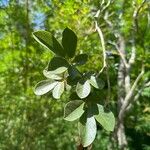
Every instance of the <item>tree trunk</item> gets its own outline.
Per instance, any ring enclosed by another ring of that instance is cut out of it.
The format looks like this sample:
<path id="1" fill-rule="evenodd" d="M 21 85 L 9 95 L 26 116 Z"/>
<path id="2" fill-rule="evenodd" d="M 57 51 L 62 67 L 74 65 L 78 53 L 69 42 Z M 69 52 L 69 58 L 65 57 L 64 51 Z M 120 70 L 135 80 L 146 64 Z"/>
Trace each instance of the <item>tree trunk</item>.
<path id="1" fill-rule="evenodd" d="M 126 150 L 127 145 L 127 141 L 125 131 L 124 123 L 123 119 L 121 120 L 118 119 L 117 126 L 117 128 L 116 132 L 117 136 L 118 146 L 120 150 Z"/>
<path id="2" fill-rule="evenodd" d="M 124 150 L 125 150 L 126 145 L 127 147 L 127 142 L 125 132 L 124 121 L 124 117 L 120 117 L 119 114 L 121 109 L 124 102 L 125 97 L 126 93 L 126 88 L 125 84 L 126 80 L 126 67 L 122 59 L 120 57 L 120 61 L 118 71 L 118 77 L 117 81 L 118 87 L 118 103 L 117 101 L 118 114 L 117 123 L 115 131 L 115 140 L 117 141 L 119 149 Z M 122 36 L 120 36 L 119 41 L 119 50 L 122 56 L 125 57 L 126 53 L 125 55 L 125 44 L 124 40 Z"/>

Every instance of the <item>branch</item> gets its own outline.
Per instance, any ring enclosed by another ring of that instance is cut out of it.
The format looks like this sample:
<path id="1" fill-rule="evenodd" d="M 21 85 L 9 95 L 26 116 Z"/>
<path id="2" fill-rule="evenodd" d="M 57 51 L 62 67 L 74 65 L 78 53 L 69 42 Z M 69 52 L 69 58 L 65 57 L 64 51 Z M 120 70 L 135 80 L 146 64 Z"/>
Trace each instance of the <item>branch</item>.
<path id="1" fill-rule="evenodd" d="M 104 39 L 102 31 L 98 25 L 97 19 L 100 13 L 100 10 L 98 10 L 95 16 L 96 19 L 95 24 L 95 28 L 97 32 L 98 32 L 102 47 L 103 55 L 103 66 L 99 73 L 98 72 L 98 76 L 102 71 L 103 73 L 103 70 L 107 67 L 106 58 L 106 52 Z"/>
<path id="2" fill-rule="evenodd" d="M 111 2 L 111 0 L 108 0 L 107 4 L 104 6 L 103 7 L 101 11 L 102 12 L 108 8 Z M 102 6 L 104 3 L 101 4 L 101 5 Z"/>
<path id="3" fill-rule="evenodd" d="M 126 112 L 130 111 L 133 105 L 131 105 L 139 99 L 139 97 L 144 89 L 145 88 L 148 86 L 149 86 L 150 82 L 146 82 L 149 80 L 147 78 L 143 83 L 141 87 L 138 91 L 136 95 L 134 97 L 131 102 L 128 106 L 126 110 L 128 111 Z"/>
<path id="4" fill-rule="evenodd" d="M 146 83 L 145 86 L 145 87 L 149 87 L 150 85 L 150 81 Z"/>
<path id="5" fill-rule="evenodd" d="M 136 9 L 134 10 L 133 17 L 133 28 L 135 28 L 138 33 L 138 27 L 139 29 L 138 24 L 138 16 L 140 11 L 144 5 L 146 1 L 147 0 L 143 0 L 143 1 L 140 6 Z M 135 33 L 131 33 L 133 34 L 132 37 L 133 35 L 133 40 L 132 47 L 131 56 L 129 60 L 129 66 L 130 68 L 133 63 L 134 65 L 136 55 L 136 51 L 135 48 L 136 50 L 135 45 L 135 41 L 134 37 Z"/>
<path id="6" fill-rule="evenodd" d="M 127 107 L 131 102 L 132 101 L 131 98 L 132 97 L 135 90 L 139 81 L 140 81 L 144 73 L 144 66 L 142 66 L 142 68 L 141 72 L 136 79 L 131 88 L 129 92 L 126 96 L 122 106 L 119 113 L 119 118 L 122 119 L 120 118 L 124 117 L 124 113 L 125 113 Z"/>
<path id="7" fill-rule="evenodd" d="M 100 13 L 100 10 L 98 10 L 95 16 L 96 20 L 95 21 L 95 28 L 97 32 L 98 32 L 102 47 L 103 55 L 103 66 L 99 72 L 97 76 L 98 76 L 102 73 L 105 68 L 106 68 L 106 74 L 108 89 L 107 102 L 107 104 L 110 98 L 110 95 L 111 91 L 110 82 L 108 70 L 107 61 L 106 53 L 105 42 L 103 34 L 101 29 L 98 25 L 97 19 Z"/>
<path id="8" fill-rule="evenodd" d="M 127 68 L 128 66 L 128 64 L 124 55 L 120 50 L 121 49 L 116 43 L 109 41 L 109 44 L 114 45 L 112 46 L 116 46 L 115 47 L 118 52 L 120 56 L 122 61 L 123 61 L 124 66 Z M 122 43 L 121 46 L 122 44 L 121 48 L 124 44 Z"/>
<path id="9" fill-rule="evenodd" d="M 133 41 L 132 46 L 131 56 L 129 60 L 129 64 L 128 62 L 129 66 L 129 69 L 133 63 L 134 65 L 136 54 L 135 41 Z"/>

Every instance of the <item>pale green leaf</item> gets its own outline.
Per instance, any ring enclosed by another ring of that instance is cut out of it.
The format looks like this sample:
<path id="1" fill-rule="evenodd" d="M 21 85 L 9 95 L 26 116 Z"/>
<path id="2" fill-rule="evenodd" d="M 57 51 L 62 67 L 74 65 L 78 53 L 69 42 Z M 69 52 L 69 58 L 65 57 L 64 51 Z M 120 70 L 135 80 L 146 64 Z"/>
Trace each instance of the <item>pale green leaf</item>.
<path id="1" fill-rule="evenodd" d="M 79 133 L 81 140 L 81 144 L 82 142 L 83 147 L 86 147 L 90 145 L 94 141 L 96 134 L 97 130 L 96 123 L 94 116 L 88 115 L 87 116 L 85 112 L 84 115 L 80 118 L 79 127 Z"/>
<path id="2" fill-rule="evenodd" d="M 47 79 L 49 80 L 44 80 L 36 84 L 34 91 L 35 94 L 37 95 L 41 95 L 45 94 L 50 91 L 56 86 L 58 82 L 53 80 Z"/>
<path id="3" fill-rule="evenodd" d="M 82 81 L 84 80 L 80 81 L 77 83 L 76 90 L 77 95 L 82 99 L 83 98 L 85 98 L 90 94 L 91 88 L 90 84 L 88 80 L 86 81 Z"/>
<path id="4" fill-rule="evenodd" d="M 53 88 L 52 94 L 55 99 L 59 99 L 63 93 L 64 91 L 64 82 L 58 82 L 54 89 Z"/>
<path id="5" fill-rule="evenodd" d="M 56 80 L 61 80 L 62 78 L 63 77 L 56 73 L 62 73 L 62 69 L 61 71 L 59 67 L 56 71 L 51 71 L 43 70 L 43 73 L 45 77 Z M 58 69 L 59 69 L 59 70 L 58 71 Z M 63 69 L 63 71 L 64 71 L 64 70 Z"/>
<path id="6" fill-rule="evenodd" d="M 99 112 L 98 115 L 95 115 L 96 120 L 100 123 L 105 130 L 109 131 L 113 131 L 115 126 L 115 118 L 112 112 L 104 112 L 103 106 L 102 106 L 98 104 L 98 106 L 97 104 Z"/>
<path id="7" fill-rule="evenodd" d="M 85 105 L 84 101 L 78 100 L 75 100 L 68 102 L 65 107 L 64 110 L 64 119 L 68 121 L 73 121 L 81 117 L 81 116 L 84 112 L 84 103 Z"/>

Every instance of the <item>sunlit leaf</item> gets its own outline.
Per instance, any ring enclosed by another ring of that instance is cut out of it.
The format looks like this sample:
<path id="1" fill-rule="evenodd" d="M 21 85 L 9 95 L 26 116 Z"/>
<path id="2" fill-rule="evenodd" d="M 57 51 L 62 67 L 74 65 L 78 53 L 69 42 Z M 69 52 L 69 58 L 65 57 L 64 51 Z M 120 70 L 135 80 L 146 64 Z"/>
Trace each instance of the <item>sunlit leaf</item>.
<path id="1" fill-rule="evenodd" d="M 102 106 L 98 104 L 98 106 L 97 104 L 99 112 L 98 115 L 95 115 L 96 120 L 100 123 L 105 130 L 109 131 L 113 131 L 114 130 L 115 122 L 115 118 L 112 112 L 104 112 L 103 106 Z"/>
<path id="2" fill-rule="evenodd" d="M 80 100 L 75 100 L 68 102 L 65 107 L 64 112 L 64 119 L 68 121 L 73 121 L 81 117 L 81 116 L 84 112 L 84 102 Z"/>
<path id="3" fill-rule="evenodd" d="M 35 39 L 37 41 L 42 45 L 47 48 L 49 49 L 57 55 L 60 56 L 65 56 L 65 52 L 63 48 L 53 35 L 49 32 L 45 31 L 35 31 L 37 32 L 33 32 L 33 36 Z"/>
<path id="4" fill-rule="evenodd" d="M 63 77 L 58 74 L 56 73 L 62 73 L 62 69 L 60 72 L 60 70 L 52 71 L 43 70 L 43 73 L 45 77 L 56 80 L 61 80 L 62 78 Z M 64 71 L 64 70 L 63 69 L 63 71 Z"/>
<path id="5" fill-rule="evenodd" d="M 36 84 L 34 91 L 35 94 L 37 95 L 41 95 L 45 94 L 53 89 L 58 83 L 58 82 L 53 80 L 47 79 L 49 80 L 44 80 Z"/>
<path id="6" fill-rule="evenodd" d="M 86 97 L 90 94 L 91 88 L 90 84 L 88 80 L 86 81 L 82 80 L 78 82 L 76 88 L 76 92 L 77 94 L 81 99 Z"/>
<path id="7" fill-rule="evenodd" d="M 82 142 L 83 147 L 87 147 L 88 146 L 94 141 L 96 134 L 97 130 L 95 118 L 90 114 L 86 113 L 88 114 L 84 113 L 80 119 L 79 126 L 78 124 L 79 128 L 79 133 L 81 140 L 81 144 Z"/>
<path id="8" fill-rule="evenodd" d="M 64 91 L 64 82 L 58 82 L 54 89 L 53 88 L 52 94 L 55 99 L 59 99 L 63 93 Z"/>

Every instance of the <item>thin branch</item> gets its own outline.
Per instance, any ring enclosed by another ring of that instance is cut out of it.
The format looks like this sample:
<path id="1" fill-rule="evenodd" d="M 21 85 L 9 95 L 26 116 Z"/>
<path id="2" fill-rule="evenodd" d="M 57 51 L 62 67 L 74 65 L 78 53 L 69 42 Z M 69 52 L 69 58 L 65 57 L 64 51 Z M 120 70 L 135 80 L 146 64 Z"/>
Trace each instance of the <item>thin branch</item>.
<path id="1" fill-rule="evenodd" d="M 108 8 L 111 2 L 111 0 L 108 0 L 107 4 L 102 8 L 101 12 L 102 12 Z"/>
<path id="2" fill-rule="evenodd" d="M 138 16 L 140 11 L 144 5 L 146 1 L 147 0 L 143 0 L 143 1 L 140 6 L 136 9 L 134 10 L 133 17 L 133 28 L 137 29 L 136 30 L 137 33 L 138 31 L 138 27 L 139 29 L 138 24 Z M 134 37 L 135 33 L 131 33 L 133 34 L 133 38 L 132 47 L 131 56 L 129 60 L 129 66 L 130 68 L 133 63 L 134 65 L 136 54 L 135 41 Z"/>
<path id="3" fill-rule="evenodd" d="M 110 44 L 114 46 L 115 46 L 115 47 L 119 54 L 123 62 L 125 67 L 127 68 L 128 66 L 128 64 L 124 55 L 120 50 L 120 48 L 116 43 L 109 41 Z"/>
<path id="4" fill-rule="evenodd" d="M 102 71 L 107 67 L 106 58 L 106 54 L 105 43 L 102 31 L 98 25 L 97 19 L 95 22 L 95 28 L 97 32 L 98 32 L 102 47 L 103 55 L 103 66 L 99 73 L 98 74 L 98 75 L 102 73 L 100 72 L 104 72 Z M 97 18 L 98 18 L 100 11 L 101 10 L 98 10 L 95 16 Z"/>
<path id="5" fill-rule="evenodd" d="M 100 10 L 98 10 L 95 16 L 96 20 L 95 21 L 95 28 L 97 32 L 98 32 L 102 47 L 103 55 L 103 66 L 99 72 L 97 76 L 98 76 L 102 73 L 105 68 L 106 68 L 106 74 L 108 89 L 107 102 L 107 104 L 110 98 L 110 95 L 111 91 L 110 82 L 108 70 L 107 61 L 106 53 L 105 42 L 103 34 L 101 29 L 98 25 L 97 19 L 100 13 Z"/>
<path id="6" fill-rule="evenodd" d="M 131 66 L 131 65 L 135 63 L 136 51 L 135 45 L 135 41 L 133 41 L 132 45 L 131 56 L 129 60 L 129 64 L 128 62 L 129 66 L 130 68 Z"/>
<path id="7" fill-rule="evenodd" d="M 149 80 L 147 78 L 143 83 L 141 88 L 139 89 L 138 90 L 137 94 L 135 95 L 131 102 L 128 106 L 126 110 L 127 112 L 131 110 L 132 107 L 134 102 L 136 102 L 139 98 L 141 94 L 144 89 L 144 88 L 148 87 L 146 86 L 150 84 L 150 82 L 146 82 Z"/>
<path id="8" fill-rule="evenodd" d="M 119 118 L 122 118 L 123 117 L 127 107 L 131 102 L 131 99 L 133 95 L 138 83 L 141 79 L 144 73 L 144 66 L 142 66 L 142 68 L 141 72 L 136 79 L 131 88 L 129 92 L 126 96 L 122 106 L 119 113 Z"/>
<path id="9" fill-rule="evenodd" d="M 138 16 L 140 11 L 146 2 L 146 0 L 143 0 L 141 4 L 142 5 L 138 5 L 140 6 L 135 10 L 133 14 L 134 22 L 135 27 L 137 32 L 138 32 L 138 27 L 139 29 L 138 24 Z"/>
<path id="10" fill-rule="evenodd" d="M 145 86 L 145 87 L 149 87 L 150 85 L 150 81 L 146 83 Z"/>

